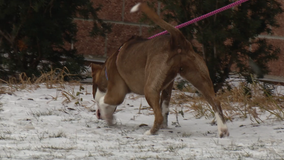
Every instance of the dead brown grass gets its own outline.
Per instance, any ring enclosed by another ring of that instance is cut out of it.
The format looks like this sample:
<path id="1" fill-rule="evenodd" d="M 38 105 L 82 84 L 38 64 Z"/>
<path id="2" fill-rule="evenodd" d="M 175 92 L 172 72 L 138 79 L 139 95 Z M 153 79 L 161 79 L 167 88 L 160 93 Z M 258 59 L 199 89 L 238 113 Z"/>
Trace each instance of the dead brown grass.
<path id="1" fill-rule="evenodd" d="M 278 93 L 271 94 L 264 90 L 262 83 L 255 83 L 251 84 L 241 83 L 238 87 L 234 87 L 229 90 L 227 89 L 217 94 L 217 97 L 220 101 L 225 115 L 228 120 L 232 120 L 236 118 L 250 118 L 254 122 L 260 123 L 264 120 L 259 117 L 267 112 L 267 118 L 272 118 L 278 120 L 284 120 L 284 96 Z M 171 100 L 171 104 L 175 106 L 178 105 L 182 105 L 183 112 L 190 112 L 194 113 L 195 117 L 198 118 L 204 117 L 207 118 L 211 117 L 215 114 L 212 109 L 208 103 L 202 97 L 197 94 L 192 86 L 191 89 L 178 92 L 174 93 Z"/>
<path id="2" fill-rule="evenodd" d="M 79 81 L 73 81 L 67 82 L 63 80 L 67 77 L 73 76 L 73 75 L 69 73 L 68 69 L 66 68 L 61 69 L 57 68 L 58 69 L 51 70 L 50 72 L 42 73 L 40 77 L 29 77 L 24 73 L 19 74 L 18 77 L 12 77 L 7 81 L 0 79 L 0 83 L 4 84 L 0 86 L 0 94 L 6 94 L 4 93 L 12 94 L 16 91 L 23 90 L 23 89 L 28 90 L 34 90 L 40 87 L 41 84 L 45 85 L 47 89 L 56 88 L 65 88 L 65 85 L 77 83 L 78 85 Z"/>
<path id="3" fill-rule="evenodd" d="M 69 71 L 65 66 L 63 69 L 59 69 L 59 68 L 56 69 L 46 73 L 42 73 L 42 75 L 38 78 L 36 79 L 34 83 L 37 84 L 45 84 L 47 88 L 52 88 L 56 87 L 56 88 L 60 87 L 61 88 L 65 88 L 66 81 L 64 80 L 67 76 L 68 77 L 72 76 Z M 78 83 L 78 81 L 71 81 L 71 83 Z"/>
<path id="4" fill-rule="evenodd" d="M 230 117 L 235 118 L 233 117 L 249 118 L 253 121 L 257 121 L 255 122 L 259 123 L 262 121 L 259 116 L 260 115 L 266 112 L 270 113 L 269 117 L 271 118 L 275 118 L 279 120 L 283 120 L 284 118 L 284 113 L 283 111 L 284 107 L 284 103 L 278 100 L 282 99 L 283 95 L 276 93 L 272 95 L 265 90 L 263 90 L 263 88 L 262 84 L 258 83 L 254 83 L 249 85 L 243 83 L 237 87 L 234 88 L 230 91 L 226 90 L 225 92 L 221 93 L 218 94 L 218 97 L 222 103 L 223 108 L 228 112 Z M 243 89 L 247 87 L 250 89 L 249 93 L 245 92 Z"/>

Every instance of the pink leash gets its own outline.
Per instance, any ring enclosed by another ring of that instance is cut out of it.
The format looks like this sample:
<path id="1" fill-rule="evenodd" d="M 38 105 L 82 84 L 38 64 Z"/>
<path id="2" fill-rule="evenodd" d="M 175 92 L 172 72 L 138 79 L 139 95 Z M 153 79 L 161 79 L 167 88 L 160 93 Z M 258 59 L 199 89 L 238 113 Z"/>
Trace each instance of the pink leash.
<path id="1" fill-rule="evenodd" d="M 181 24 L 175 27 L 176 28 L 182 28 L 191 24 L 199 21 L 209 17 L 218 13 L 226 10 L 238 5 L 247 1 L 249 0 L 240 0 L 238 1 L 237 1 L 228 5 L 213 11 L 201 16 L 184 23 Z M 148 38 L 149 39 L 155 38 L 155 37 L 166 34 L 167 33 L 169 32 L 166 31 L 162 31 L 164 32 L 161 32 Z"/>

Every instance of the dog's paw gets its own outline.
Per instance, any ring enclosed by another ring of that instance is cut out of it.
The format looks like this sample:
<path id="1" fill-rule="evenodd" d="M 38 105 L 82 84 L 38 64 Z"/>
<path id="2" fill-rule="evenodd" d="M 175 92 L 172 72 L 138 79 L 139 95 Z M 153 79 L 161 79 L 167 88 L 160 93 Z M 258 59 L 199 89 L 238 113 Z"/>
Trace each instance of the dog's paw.
<path id="1" fill-rule="evenodd" d="M 145 135 L 153 135 L 151 132 L 151 130 L 147 130 L 144 134 Z"/>
<path id="2" fill-rule="evenodd" d="M 158 135 L 158 132 L 152 133 L 151 130 L 149 130 L 145 132 L 144 135 Z"/>
<path id="3" fill-rule="evenodd" d="M 107 114 L 109 115 L 104 115 L 103 114 L 102 119 L 106 121 L 108 126 L 114 126 L 115 124 L 115 119 L 113 114 Z"/>
<path id="4" fill-rule="evenodd" d="M 227 125 L 223 122 L 221 118 L 219 113 L 215 113 L 216 118 L 217 122 L 219 137 L 221 138 L 230 136 L 229 135 L 229 133 Z"/>
<path id="5" fill-rule="evenodd" d="M 227 128 L 222 128 L 221 130 L 220 128 L 219 136 L 220 138 L 229 137 L 229 132 Z"/>

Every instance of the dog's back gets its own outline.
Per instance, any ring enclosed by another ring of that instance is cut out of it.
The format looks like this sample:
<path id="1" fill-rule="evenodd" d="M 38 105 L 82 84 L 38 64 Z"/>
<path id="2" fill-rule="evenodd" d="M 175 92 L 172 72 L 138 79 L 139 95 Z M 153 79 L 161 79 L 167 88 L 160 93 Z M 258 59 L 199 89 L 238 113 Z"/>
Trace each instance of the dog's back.
<path id="1" fill-rule="evenodd" d="M 121 48 L 117 56 L 117 68 L 121 76 L 125 81 L 129 87 L 130 91 L 140 94 L 144 94 L 144 90 L 146 82 L 145 77 L 147 77 L 147 69 L 152 68 L 162 68 L 168 71 L 167 73 L 163 73 L 167 78 L 161 82 L 165 85 L 171 82 L 179 72 L 181 66 L 183 61 L 186 61 L 184 57 L 185 56 L 188 58 L 195 59 L 196 54 L 187 54 L 193 52 L 194 52 L 191 45 L 179 30 L 175 28 L 170 24 L 161 19 L 161 18 L 144 3 L 139 3 L 130 10 L 133 12 L 140 10 L 144 13 L 153 21 L 162 28 L 167 30 L 171 35 L 164 35 L 156 37 L 152 39 L 144 39 L 137 37 L 132 38 L 125 43 Z"/>

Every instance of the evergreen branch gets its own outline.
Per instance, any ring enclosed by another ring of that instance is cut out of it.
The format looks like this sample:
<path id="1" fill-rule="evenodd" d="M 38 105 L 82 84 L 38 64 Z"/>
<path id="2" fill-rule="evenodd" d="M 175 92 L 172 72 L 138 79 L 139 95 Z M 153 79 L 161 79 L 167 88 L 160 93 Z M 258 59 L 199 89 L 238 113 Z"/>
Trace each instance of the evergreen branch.
<path id="1" fill-rule="evenodd" d="M 3 37 L 12 44 L 13 44 L 12 41 L 13 43 L 12 39 L 10 35 L 6 34 L 1 30 L 0 31 L 0 35 L 2 35 L 2 37 Z"/>

